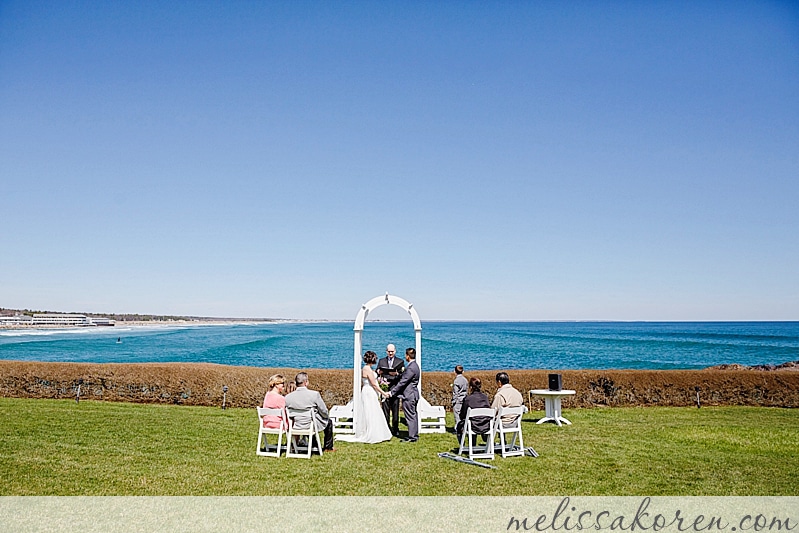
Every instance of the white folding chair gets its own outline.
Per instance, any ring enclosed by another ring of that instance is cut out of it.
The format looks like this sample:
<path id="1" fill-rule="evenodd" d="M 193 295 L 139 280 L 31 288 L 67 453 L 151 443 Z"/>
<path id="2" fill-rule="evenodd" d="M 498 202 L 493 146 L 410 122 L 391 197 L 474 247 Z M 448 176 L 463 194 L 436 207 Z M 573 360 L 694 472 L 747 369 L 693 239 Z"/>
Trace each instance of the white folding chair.
<path id="1" fill-rule="evenodd" d="M 469 407 L 467 411 L 460 443 L 459 454 L 463 454 L 464 450 L 468 450 L 468 455 L 470 459 L 481 458 L 494 459 L 494 428 L 495 424 L 494 419 L 495 411 L 491 408 L 474 408 Z M 478 434 L 473 431 L 473 419 L 480 418 L 486 417 L 490 419 L 488 426 L 487 441 L 484 446 L 476 446 L 475 440 Z"/>
<path id="2" fill-rule="evenodd" d="M 289 427 L 288 431 L 286 457 L 310 458 L 312 454 L 314 439 L 315 439 L 318 447 L 319 455 L 323 455 L 322 442 L 318 432 L 315 427 L 315 408 L 301 409 L 286 408 L 289 421 Z M 299 445 L 299 437 L 306 436 L 308 440 L 306 453 L 301 453 Z"/>
<path id="3" fill-rule="evenodd" d="M 522 416 L 528 409 L 524 406 L 516 407 L 500 407 L 496 415 L 494 423 L 494 434 L 500 436 L 500 450 L 503 458 L 511 456 L 524 456 L 524 449 L 522 431 Z M 515 416 L 514 422 L 505 427 L 502 416 L 508 417 Z M 506 435 L 513 434 L 513 440 L 509 445 L 506 441 Z M 518 446 L 515 445 L 518 437 Z"/>
<path id="4" fill-rule="evenodd" d="M 340 433 L 345 434 L 354 434 L 354 417 L 352 400 L 346 406 L 336 405 L 330 408 L 329 415 L 332 422 L 333 432 L 336 434 Z"/>
<path id="5" fill-rule="evenodd" d="M 443 406 L 433 406 L 423 398 L 420 398 L 417 407 L 417 416 L 419 423 L 419 433 L 446 433 L 446 412 Z"/>
<path id="6" fill-rule="evenodd" d="M 259 433 L 256 451 L 256 454 L 261 456 L 278 457 L 280 456 L 283 439 L 283 435 L 287 435 L 288 426 L 283 409 L 274 408 L 265 408 L 257 407 L 259 422 Z M 280 424 L 278 428 L 273 428 L 263 427 L 263 416 L 277 416 L 280 420 Z M 276 451 L 271 453 L 267 435 L 277 435 L 277 444 Z"/>

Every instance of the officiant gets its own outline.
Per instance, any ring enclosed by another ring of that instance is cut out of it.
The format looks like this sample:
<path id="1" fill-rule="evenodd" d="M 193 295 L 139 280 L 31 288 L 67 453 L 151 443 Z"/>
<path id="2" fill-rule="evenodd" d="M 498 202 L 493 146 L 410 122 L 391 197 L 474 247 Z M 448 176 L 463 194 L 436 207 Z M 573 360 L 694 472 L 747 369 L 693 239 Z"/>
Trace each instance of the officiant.
<path id="1" fill-rule="evenodd" d="M 406 365 L 401 357 L 395 357 L 396 351 L 394 344 L 388 344 L 386 350 L 386 357 L 380 359 L 377 366 L 377 375 L 388 383 L 389 389 L 398 383 Z M 396 396 L 392 396 L 384 401 L 382 404 L 384 415 L 393 435 L 397 437 L 399 433 L 399 415 L 400 399 Z"/>

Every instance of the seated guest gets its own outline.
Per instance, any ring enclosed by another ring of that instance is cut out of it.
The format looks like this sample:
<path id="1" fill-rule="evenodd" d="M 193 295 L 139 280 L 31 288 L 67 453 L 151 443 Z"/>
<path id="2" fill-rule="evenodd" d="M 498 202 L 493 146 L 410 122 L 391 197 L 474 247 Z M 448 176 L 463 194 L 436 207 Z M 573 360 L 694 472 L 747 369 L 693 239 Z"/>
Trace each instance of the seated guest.
<path id="1" fill-rule="evenodd" d="M 479 378 L 473 377 L 469 379 L 469 388 L 470 394 L 466 396 L 461 407 L 460 422 L 457 432 L 459 439 L 463 433 L 467 414 L 469 408 L 490 408 L 488 397 L 481 391 L 482 383 Z M 478 417 L 471 420 L 472 432 L 482 436 L 484 441 L 488 442 L 488 434 L 490 430 L 491 421 L 491 417 Z"/>
<path id="2" fill-rule="evenodd" d="M 509 383 L 509 377 L 507 373 L 503 372 L 496 373 L 496 380 L 498 389 L 494 397 L 491 407 L 498 413 L 500 407 L 517 407 L 522 406 L 524 401 L 522 394 Z M 503 427 L 509 427 L 514 425 L 518 417 L 513 415 L 503 415 L 502 419 Z"/>
<path id="3" fill-rule="evenodd" d="M 316 411 L 314 420 L 297 418 L 293 421 L 298 429 L 308 429 L 313 422 L 316 431 L 324 431 L 324 436 L 323 451 L 334 451 L 333 446 L 333 435 L 332 422 L 329 418 L 329 413 L 327 407 L 318 391 L 308 389 L 308 375 L 304 372 L 299 372 L 295 378 L 296 390 L 285 397 L 285 402 L 286 408 L 297 409 L 308 409 L 314 407 Z"/>
<path id="4" fill-rule="evenodd" d="M 287 419 L 285 413 L 285 399 L 283 395 L 283 391 L 285 386 L 285 378 L 279 374 L 269 377 L 268 390 L 265 396 L 263 404 L 263 408 L 281 409 L 284 415 L 280 417 L 273 415 L 268 415 L 263 417 L 263 427 L 276 429 L 280 428 L 281 418 L 287 425 Z"/>

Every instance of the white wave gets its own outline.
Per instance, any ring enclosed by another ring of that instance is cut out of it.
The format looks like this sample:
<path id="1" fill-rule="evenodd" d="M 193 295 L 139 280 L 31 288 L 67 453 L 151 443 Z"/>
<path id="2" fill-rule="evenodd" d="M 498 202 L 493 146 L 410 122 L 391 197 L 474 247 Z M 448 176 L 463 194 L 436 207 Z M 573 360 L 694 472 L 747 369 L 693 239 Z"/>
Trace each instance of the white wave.
<path id="1" fill-rule="evenodd" d="M 62 333 L 67 330 L 14 330 L 10 331 L 6 331 L 0 332 L 0 336 L 14 337 L 29 336 L 48 336 L 60 333 Z"/>
<path id="2" fill-rule="evenodd" d="M 125 328 L 121 329 L 111 328 L 104 328 L 100 329 L 91 327 L 85 328 L 34 329 L 24 329 L 0 331 L 0 336 L 9 337 L 45 336 L 62 335 L 116 335 L 120 332 L 125 331 L 130 331 L 134 328 Z"/>

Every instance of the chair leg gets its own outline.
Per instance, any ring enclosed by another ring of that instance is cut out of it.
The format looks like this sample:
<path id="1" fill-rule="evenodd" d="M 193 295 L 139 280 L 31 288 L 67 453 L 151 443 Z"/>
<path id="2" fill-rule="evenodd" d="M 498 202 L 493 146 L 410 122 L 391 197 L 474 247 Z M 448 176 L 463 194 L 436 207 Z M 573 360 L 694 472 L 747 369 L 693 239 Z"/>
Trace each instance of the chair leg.
<path id="1" fill-rule="evenodd" d="M 308 439 L 308 444 L 305 452 L 301 451 L 299 440 L 304 434 L 295 434 L 291 432 L 287 434 L 286 453 L 286 457 L 309 458 L 311 457 L 313 446 L 313 434 L 309 435 L 305 435 Z"/>
<path id="2" fill-rule="evenodd" d="M 509 444 L 505 438 L 505 432 L 500 429 L 500 432 L 502 444 L 501 452 L 503 457 L 506 457 L 514 455 L 521 455 L 523 454 L 523 436 L 521 432 L 521 427 L 507 433 L 513 433 L 513 438 Z M 516 449 L 517 438 L 519 442 L 519 448 L 522 452 L 520 454 Z"/>
<path id="3" fill-rule="evenodd" d="M 469 445 L 469 449 L 468 447 L 469 454 L 469 458 L 472 459 L 475 452 L 477 436 L 477 434 L 471 432 L 471 428 L 470 427 L 469 438 L 468 437 Z"/>
<path id="4" fill-rule="evenodd" d="M 259 435 L 257 445 L 256 454 L 260 456 L 273 457 L 279 457 L 281 453 L 283 432 L 277 433 L 278 437 L 276 451 L 270 451 L 270 444 L 268 435 L 273 433 L 267 433 L 263 431 L 259 431 Z"/>

